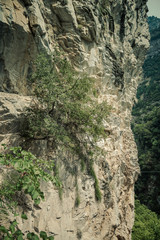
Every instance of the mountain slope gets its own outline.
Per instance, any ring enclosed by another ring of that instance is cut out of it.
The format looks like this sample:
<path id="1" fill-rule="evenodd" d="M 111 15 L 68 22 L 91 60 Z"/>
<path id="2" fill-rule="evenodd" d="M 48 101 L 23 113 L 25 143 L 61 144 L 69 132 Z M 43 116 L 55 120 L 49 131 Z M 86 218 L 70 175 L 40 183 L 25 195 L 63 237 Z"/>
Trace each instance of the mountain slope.
<path id="1" fill-rule="evenodd" d="M 160 190 L 159 186 L 160 180 L 160 19 L 153 17 L 149 17 L 148 21 L 151 37 L 150 48 L 147 55 L 143 68 L 144 74 L 143 82 L 139 85 L 137 93 L 138 102 L 135 105 L 132 112 L 133 116 L 133 130 L 137 144 L 138 148 L 139 161 L 141 169 L 141 175 L 138 180 L 136 184 L 136 194 L 140 200 L 152 210 L 160 214 Z"/>

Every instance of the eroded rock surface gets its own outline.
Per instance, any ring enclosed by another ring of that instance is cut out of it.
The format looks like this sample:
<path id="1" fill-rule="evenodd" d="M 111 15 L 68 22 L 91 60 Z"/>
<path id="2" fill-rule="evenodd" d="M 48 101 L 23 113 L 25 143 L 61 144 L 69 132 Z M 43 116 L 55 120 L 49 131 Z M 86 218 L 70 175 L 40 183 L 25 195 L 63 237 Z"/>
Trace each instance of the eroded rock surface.
<path id="1" fill-rule="evenodd" d="M 19 133 L 19 122 L 23 108 L 29 104 L 31 98 L 24 96 L 29 94 L 27 78 L 32 73 L 32 63 L 37 53 L 43 50 L 51 52 L 58 46 L 62 47 L 70 60 L 79 71 L 85 71 L 103 83 L 103 89 L 100 93 L 99 98 L 106 98 L 112 107 L 112 111 L 107 123 L 108 139 L 102 144 L 107 151 L 107 157 L 95 163 L 95 167 L 103 197 L 101 203 L 96 203 L 94 189 L 94 180 L 87 175 L 81 173 L 77 163 L 60 161 L 60 176 L 63 182 L 63 199 L 59 199 L 58 191 L 50 184 L 43 186 L 47 201 L 41 204 L 41 209 L 36 209 L 32 205 L 32 211 L 28 212 L 29 220 L 20 224 L 23 230 L 39 231 L 44 230 L 55 235 L 55 240 L 73 240 L 77 239 L 90 240 L 131 240 L 131 231 L 134 219 L 134 185 L 139 169 L 137 161 L 137 151 L 130 125 L 131 111 L 135 96 L 138 83 L 141 77 L 143 63 L 146 51 L 149 46 L 148 26 L 146 22 L 146 15 L 147 9 L 146 0 L 120 0 L 116 1 L 108 0 L 23 0 L 0 0 L 0 91 L 0 141 L 10 145 L 25 144 Z M 37 140 L 27 144 L 28 148 L 42 157 L 52 153 L 48 151 L 48 143 L 44 140 Z M 77 180 L 80 199 L 80 206 L 75 208 L 76 190 L 75 184 Z M 77 179 L 71 173 L 77 165 L 78 170 Z"/>

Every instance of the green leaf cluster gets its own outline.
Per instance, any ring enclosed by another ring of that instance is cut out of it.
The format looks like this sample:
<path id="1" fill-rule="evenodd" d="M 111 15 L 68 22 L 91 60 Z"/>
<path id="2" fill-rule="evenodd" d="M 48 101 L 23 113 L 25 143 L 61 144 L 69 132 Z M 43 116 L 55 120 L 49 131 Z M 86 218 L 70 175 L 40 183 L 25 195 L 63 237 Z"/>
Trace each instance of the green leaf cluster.
<path id="1" fill-rule="evenodd" d="M 156 240 L 160 239 L 160 219 L 158 219 L 157 215 L 146 207 L 145 205 L 141 204 L 140 204 L 139 200 L 136 200 L 135 203 L 135 221 L 134 226 L 132 232 L 132 240 Z"/>
<path id="2" fill-rule="evenodd" d="M 44 160 L 36 158 L 33 154 L 24 150 L 23 151 L 21 147 L 13 147 L 15 148 L 10 148 L 10 152 L 6 154 L 0 154 L 0 164 L 4 165 L 10 170 L 12 178 L 10 180 L 9 177 L 5 179 L 0 188 L 0 198 L 4 202 L 6 199 L 6 202 L 13 199 L 16 193 L 23 190 L 25 194 L 29 194 L 34 201 L 35 204 L 39 204 L 41 199 L 43 200 L 44 199 L 44 195 L 42 191 L 40 189 L 40 184 L 41 180 L 46 181 L 51 181 L 56 184 L 56 180 L 54 176 L 53 175 L 53 168 L 54 166 L 53 161 Z"/>
<path id="3" fill-rule="evenodd" d="M 60 183 L 53 174 L 53 168 L 54 166 L 53 161 L 38 159 L 31 153 L 24 150 L 20 147 L 13 147 L 8 150 L 8 152 L 5 148 L 6 153 L 0 154 L 0 165 L 7 169 L 7 177 L 4 176 L 3 181 L 0 186 L 0 214 L 7 214 L 9 210 L 12 211 L 19 203 L 17 197 L 18 192 L 22 192 L 30 195 L 35 204 L 39 204 L 40 200 L 44 200 L 44 194 L 41 190 L 40 185 L 41 181 L 51 181 L 59 187 Z M 0 226 L 0 237 L 6 240 L 21 240 L 25 239 L 22 231 L 18 228 L 18 224 L 16 220 L 10 223 L 9 229 L 4 226 Z M 44 231 L 40 232 L 40 237 L 34 233 L 27 233 L 27 239 L 40 239 L 47 240 L 47 239 L 51 240 L 55 239 L 51 236 L 47 236 L 47 235 Z M 21 215 L 21 218 L 25 220 L 28 218 L 24 211 Z"/>
<path id="4" fill-rule="evenodd" d="M 36 234 L 32 232 L 29 232 L 26 237 L 24 235 L 21 230 L 18 229 L 18 224 L 15 220 L 10 224 L 9 228 L 3 227 L 5 226 L 0 226 L 0 237 L 3 237 L 4 240 L 22 240 L 26 239 L 31 240 L 41 240 L 39 239 L 48 240 L 54 240 L 54 237 L 52 236 L 47 236 L 47 233 L 43 231 L 40 232 L 39 236 Z"/>
<path id="5" fill-rule="evenodd" d="M 17 227 L 18 223 L 15 221 L 13 221 L 10 225 L 8 229 L 3 226 L 0 226 L 0 236 L 3 237 L 4 240 L 15 240 L 15 239 L 19 240 L 23 240 L 23 234 Z"/>

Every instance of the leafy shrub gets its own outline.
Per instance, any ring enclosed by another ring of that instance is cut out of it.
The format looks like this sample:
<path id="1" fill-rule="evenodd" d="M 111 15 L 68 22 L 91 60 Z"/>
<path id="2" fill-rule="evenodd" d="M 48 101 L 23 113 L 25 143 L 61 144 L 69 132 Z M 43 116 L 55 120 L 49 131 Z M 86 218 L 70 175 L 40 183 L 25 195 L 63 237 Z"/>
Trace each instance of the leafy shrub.
<path id="1" fill-rule="evenodd" d="M 41 180 L 46 181 L 51 181 L 56 184 L 56 178 L 54 177 L 50 174 L 53 170 L 53 165 L 54 167 L 53 161 L 38 159 L 31 153 L 24 150 L 23 151 L 21 147 L 13 147 L 15 148 L 10 148 L 10 152 L 6 154 L 0 154 L 0 164 L 4 165 L 5 166 L 12 171 L 10 174 L 13 176 L 13 171 L 15 176 L 16 177 L 10 179 L 8 174 L 7 178 L 2 184 L 0 190 L 0 197 L 1 201 L 5 203 L 5 201 L 7 202 L 14 199 L 14 195 L 18 192 L 24 190 L 24 194 L 29 194 L 34 201 L 35 205 L 40 203 L 40 199 L 44 200 L 44 195 L 42 191 L 40 189 L 40 182 Z"/>
<path id="2" fill-rule="evenodd" d="M 156 240 L 160 239 L 160 221 L 155 213 L 148 209 L 145 205 L 141 204 L 140 204 L 139 200 L 136 200 L 135 205 L 135 221 L 132 234 L 132 240 Z"/>
<path id="3" fill-rule="evenodd" d="M 26 239 L 31 240 L 37 240 L 41 239 L 46 240 L 54 240 L 54 237 L 52 236 L 47 236 L 46 232 L 42 231 L 41 231 L 39 236 L 36 234 L 32 232 L 29 232 L 25 238 L 24 239 L 24 234 L 22 232 L 18 227 L 18 223 L 14 220 L 10 225 L 8 229 L 6 227 L 2 226 L 0 226 L 0 237 L 3 237 L 4 240 L 22 240 Z"/>
<path id="4" fill-rule="evenodd" d="M 7 175 L 3 180 L 0 187 L 0 214 L 8 214 L 7 210 L 16 213 L 16 208 L 19 204 L 19 199 L 17 199 L 18 193 L 22 192 L 22 193 L 30 195 L 35 204 L 39 204 L 40 200 L 44 200 L 44 194 L 40 188 L 40 184 L 41 180 L 46 181 L 51 181 L 58 186 L 59 182 L 52 174 L 53 170 L 53 162 L 45 161 L 46 160 L 37 159 L 34 155 L 29 152 L 25 151 L 20 147 L 15 147 L 10 149 L 7 153 L 0 154 L 0 165 L 8 168 Z M 6 228 L 5 226 L 0 226 L 0 237 L 3 237 L 4 240 L 23 240 L 23 235 L 22 231 L 18 228 L 18 224 L 16 220 L 11 222 L 10 227 Z M 38 235 L 34 233 L 27 233 L 27 239 L 31 239 L 33 240 L 39 239 Z M 40 234 L 40 238 L 53 240 L 53 237 L 48 237 L 46 233 L 42 231 Z M 27 219 L 27 215 L 23 212 L 21 216 L 24 220 Z"/>

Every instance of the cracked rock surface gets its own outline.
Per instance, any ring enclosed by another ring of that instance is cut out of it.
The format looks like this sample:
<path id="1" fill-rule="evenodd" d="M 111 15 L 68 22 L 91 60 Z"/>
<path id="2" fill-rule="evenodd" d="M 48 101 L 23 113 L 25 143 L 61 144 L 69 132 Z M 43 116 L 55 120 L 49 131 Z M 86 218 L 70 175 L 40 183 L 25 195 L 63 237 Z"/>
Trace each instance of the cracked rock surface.
<path id="1" fill-rule="evenodd" d="M 102 194 L 102 203 L 97 203 L 95 199 L 94 182 L 92 178 L 82 173 L 76 163 L 67 162 L 62 159 L 59 164 L 60 176 L 63 182 L 63 199 L 59 199 L 58 190 L 51 184 L 42 185 L 47 200 L 41 204 L 39 210 L 32 206 L 31 211 L 27 211 L 28 219 L 20 224 L 22 230 L 39 231 L 43 230 L 55 235 L 55 240 L 127 240 L 131 239 L 131 232 L 134 220 L 134 184 L 140 169 L 137 160 L 137 151 L 130 125 L 131 111 L 135 98 L 137 86 L 141 78 L 143 61 L 149 45 L 149 35 L 147 21 L 147 11 L 146 0 L 58 0 L 0 0 L 0 142 L 10 145 L 23 145 L 24 141 L 19 132 L 19 127 L 24 107 L 30 103 L 29 90 L 27 80 L 33 70 L 32 65 L 37 53 L 43 50 L 52 53 L 56 47 L 61 47 L 77 70 L 86 72 L 91 76 L 95 76 L 104 87 L 99 94 L 100 100 L 105 98 L 112 107 L 106 128 L 109 133 L 105 142 L 101 143 L 103 147 L 107 152 L 106 158 L 95 162 L 95 170 L 99 181 Z M 28 143 L 28 149 L 39 156 L 52 156 L 52 149 L 48 150 L 49 143 L 44 140 L 36 140 Z M 74 167 L 78 168 L 77 180 L 80 199 L 80 207 L 75 207 L 76 192 L 75 181 L 72 171 Z"/>

